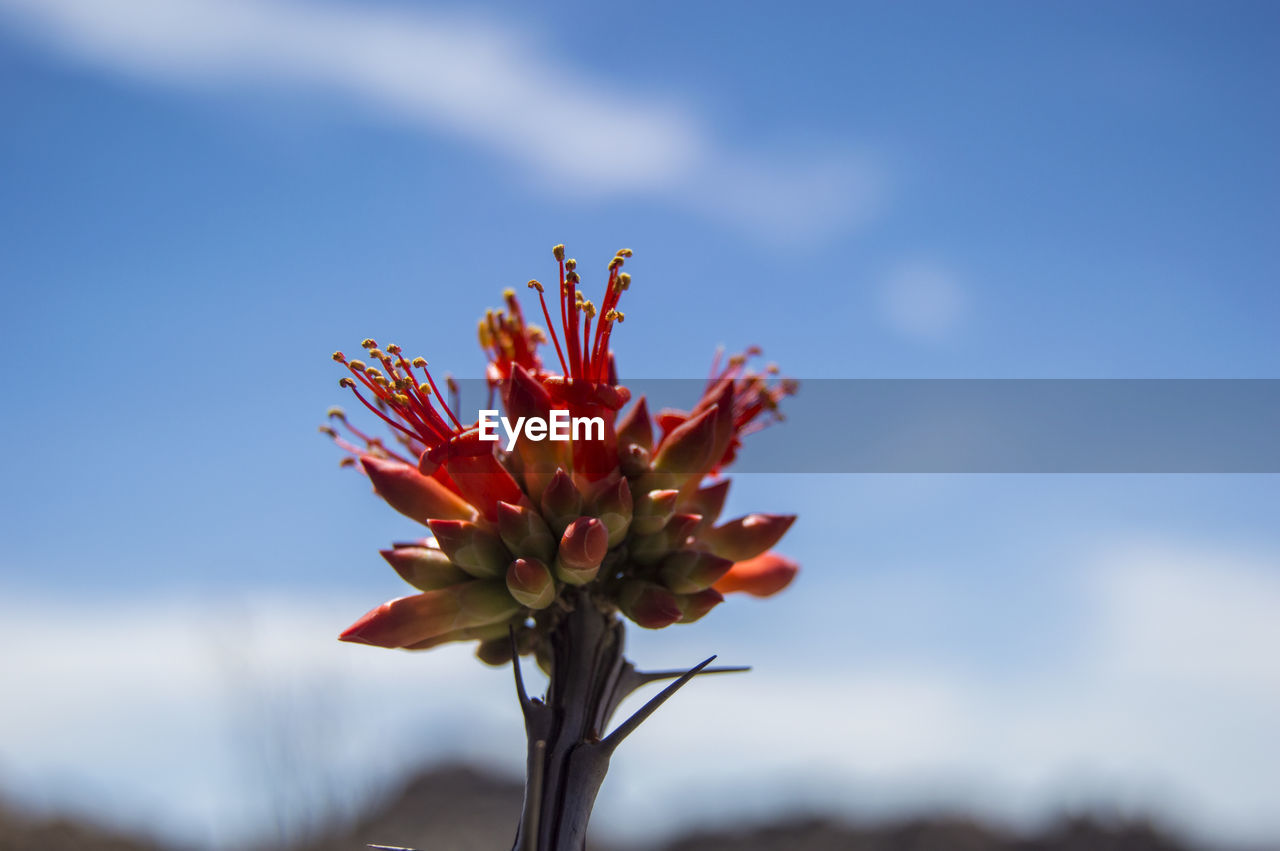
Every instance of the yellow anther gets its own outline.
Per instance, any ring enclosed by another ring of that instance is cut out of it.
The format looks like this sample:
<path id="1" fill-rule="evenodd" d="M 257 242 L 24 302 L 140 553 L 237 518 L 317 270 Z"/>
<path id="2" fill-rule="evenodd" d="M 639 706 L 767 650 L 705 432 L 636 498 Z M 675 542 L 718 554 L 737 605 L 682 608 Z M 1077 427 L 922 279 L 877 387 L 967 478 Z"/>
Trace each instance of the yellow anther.
<path id="1" fill-rule="evenodd" d="M 576 268 L 577 262 L 575 258 L 570 258 L 565 260 L 565 265 L 566 271 L 572 271 Z"/>
<path id="2" fill-rule="evenodd" d="M 419 357 L 415 357 L 412 362 L 412 366 L 416 368 L 427 368 L 427 362 L 425 358 Z"/>
<path id="3" fill-rule="evenodd" d="M 620 290 L 624 291 L 628 290 L 631 284 L 631 278 L 630 273 L 619 273 L 618 280 L 618 285 Z"/>
<path id="4" fill-rule="evenodd" d="M 432 394 L 432 388 L 428 383 L 424 382 L 417 385 L 417 390 L 421 393 L 428 396 Z"/>
<path id="5" fill-rule="evenodd" d="M 507 300 L 514 298 L 515 294 L 514 289 L 510 288 L 506 288 L 503 292 L 503 298 Z"/>
<path id="6" fill-rule="evenodd" d="M 567 276 L 567 280 L 572 283 L 575 284 L 579 283 L 581 279 L 578 273 L 576 271 L 570 272 Z"/>
<path id="7" fill-rule="evenodd" d="M 402 350 L 400 346 L 396 344 L 390 344 L 385 347 L 387 352 L 393 355 L 399 355 Z"/>
<path id="8" fill-rule="evenodd" d="M 370 348 L 368 351 L 368 356 L 374 359 L 380 360 L 385 357 L 384 353 L 380 350 L 376 348 Z"/>
<path id="9" fill-rule="evenodd" d="M 332 419 L 345 419 L 345 411 L 341 407 L 333 406 L 328 409 L 327 416 Z"/>
<path id="10" fill-rule="evenodd" d="M 589 319 L 594 317 L 596 314 L 596 309 L 594 304 L 590 300 L 586 300 L 578 305 L 583 311 Z"/>
<path id="11" fill-rule="evenodd" d="M 352 360 L 347 364 L 349 368 L 356 372 L 366 372 L 366 366 L 364 362 L 359 360 Z"/>
<path id="12" fill-rule="evenodd" d="M 410 400 L 406 394 L 401 393 L 397 393 L 393 395 L 393 399 L 399 404 L 404 405 L 408 405 Z"/>
<path id="13" fill-rule="evenodd" d="M 529 326 L 528 330 L 529 338 L 536 343 L 546 343 L 548 338 L 543 330 L 537 326 Z"/>
<path id="14" fill-rule="evenodd" d="M 362 341 L 361 346 L 366 349 L 376 348 L 377 345 L 375 340 L 371 338 L 366 338 Z"/>
<path id="15" fill-rule="evenodd" d="M 614 270 L 619 267 L 623 264 L 623 260 L 620 256 L 616 256 L 609 261 L 608 268 L 610 271 Z"/>
<path id="16" fill-rule="evenodd" d="M 563 261 L 565 258 L 565 246 L 562 244 L 558 244 L 553 247 L 553 255 L 557 261 Z"/>
<path id="17" fill-rule="evenodd" d="M 332 359 L 337 362 L 341 363 L 345 362 L 345 355 L 340 351 L 335 351 L 332 355 Z"/>
<path id="18" fill-rule="evenodd" d="M 353 467 L 356 462 L 354 458 L 350 456 L 346 456 L 339 460 L 339 467 L 342 468 Z"/>
<path id="19" fill-rule="evenodd" d="M 339 382 L 339 386 L 343 388 L 355 388 L 355 382 L 352 378 L 344 376 Z"/>
<path id="20" fill-rule="evenodd" d="M 616 321 L 620 322 L 624 320 L 624 315 L 622 312 L 615 309 L 611 309 L 604 314 L 604 321 Z"/>
<path id="21" fill-rule="evenodd" d="M 338 436 L 337 432 L 332 428 L 322 424 L 319 428 L 319 432 L 326 435 L 331 438 L 336 439 Z"/>
<path id="22" fill-rule="evenodd" d="M 633 251 L 628 248 L 624 248 L 617 251 L 617 256 L 627 258 L 633 257 Z"/>
<path id="23" fill-rule="evenodd" d="M 536 280 L 531 280 L 527 283 L 528 288 L 535 289 L 540 293 L 544 293 L 544 289 L 542 284 Z"/>

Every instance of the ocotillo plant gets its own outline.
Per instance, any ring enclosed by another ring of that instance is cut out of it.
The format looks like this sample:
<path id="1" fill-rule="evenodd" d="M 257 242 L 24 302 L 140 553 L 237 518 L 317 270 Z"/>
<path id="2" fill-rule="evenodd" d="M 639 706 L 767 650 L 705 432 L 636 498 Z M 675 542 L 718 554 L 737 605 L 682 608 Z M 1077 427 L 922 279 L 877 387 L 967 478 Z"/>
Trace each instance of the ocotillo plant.
<path id="1" fill-rule="evenodd" d="M 341 640 L 418 651 L 457 641 L 476 641 L 478 658 L 493 666 L 512 662 L 528 741 L 525 800 L 513 847 L 519 851 L 581 851 L 593 803 L 615 748 L 672 693 L 697 674 L 743 668 L 708 668 L 710 659 L 687 671 L 640 671 L 624 658 L 622 616 L 649 630 L 699 620 L 735 590 L 765 597 L 783 589 L 798 571 L 795 563 L 771 551 L 796 518 L 756 513 L 716 525 L 730 484 L 721 474 L 739 451 L 742 436 L 779 417 L 778 402 L 796 388 L 772 367 L 757 371 L 749 365 L 759 350 L 716 361 L 700 401 L 688 412 L 667 409 L 652 418 L 642 395 L 620 416 L 632 394 L 619 383 L 609 339 L 624 316 L 617 305 L 632 281 L 622 268 L 631 251 L 623 249 L 612 258 L 600 308 L 582 295 L 576 263 L 556 245 L 560 297 L 549 308 L 543 285 L 533 280 L 546 330 L 526 322 L 514 292 L 505 292 L 505 310 L 487 312 L 478 327 L 490 390 L 500 395 L 507 420 L 526 424 L 522 436 L 503 445 L 488 411 L 468 425 L 444 398 L 424 359 L 407 357 L 399 346 L 363 340 L 364 360 L 332 355 L 348 371 L 340 383 L 391 430 L 392 442 L 367 434 L 334 408 L 326 431 L 391 507 L 429 528 L 431 537 L 381 551 L 396 572 L 419 592 L 383 603 L 342 633 Z M 673 679 L 668 687 L 612 731 L 609 722 L 622 699 L 645 683 Z M 550 678 L 544 698 L 528 697 L 518 659 L 530 653 Z"/>

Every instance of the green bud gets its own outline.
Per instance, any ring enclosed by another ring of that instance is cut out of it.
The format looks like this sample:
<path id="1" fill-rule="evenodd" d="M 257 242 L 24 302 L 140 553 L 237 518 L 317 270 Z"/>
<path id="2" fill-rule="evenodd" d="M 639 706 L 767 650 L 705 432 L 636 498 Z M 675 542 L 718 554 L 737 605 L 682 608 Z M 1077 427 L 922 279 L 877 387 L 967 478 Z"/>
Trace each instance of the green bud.
<path id="1" fill-rule="evenodd" d="M 472 576 L 453 564 L 447 555 L 438 548 L 418 545 L 409 545 L 381 551 L 383 557 L 407 583 L 423 591 L 430 591 L 448 587 L 472 579 Z"/>
<path id="2" fill-rule="evenodd" d="M 675 512 L 678 490 L 650 490 L 638 496 L 634 501 L 633 514 L 630 530 L 632 535 L 646 535 L 655 533 L 664 528 Z"/>
<path id="3" fill-rule="evenodd" d="M 541 500 L 542 514 L 554 534 L 562 534 L 569 525 L 582 514 L 582 497 L 569 475 L 559 467 L 543 492 Z"/>
<path id="4" fill-rule="evenodd" d="M 501 579 L 512 559 L 511 554 L 498 536 L 470 521 L 444 520 L 431 520 L 428 524 L 440 547 L 453 563 L 474 577 L 481 579 Z"/>
<path id="5" fill-rule="evenodd" d="M 569 525 L 562 536 L 555 563 L 555 576 L 568 584 L 582 585 L 594 579 L 608 550 L 608 533 L 602 522 L 595 518 L 581 517 Z"/>
<path id="6" fill-rule="evenodd" d="M 539 513 L 523 506 L 500 501 L 497 506 L 499 534 L 502 540 L 514 555 L 520 558 L 531 558 L 548 561 L 555 555 L 556 539 Z"/>
<path id="7" fill-rule="evenodd" d="M 522 605 L 535 610 L 544 609 L 554 601 L 557 593 L 555 582 L 546 564 L 536 559 L 515 559 L 507 569 L 506 582 L 509 593 Z"/>
<path id="8" fill-rule="evenodd" d="M 617 546 L 626 538 L 631 523 L 633 512 L 633 502 L 630 488 L 626 478 L 620 478 L 616 484 L 607 488 L 595 501 L 595 512 L 608 532 L 608 544 L 610 548 Z"/>
<path id="9" fill-rule="evenodd" d="M 664 584 L 673 591 L 679 594 L 694 594 L 709 588 L 729 571 L 734 562 L 706 552 L 689 550 L 681 550 L 671 554 L 664 559 L 659 574 Z"/>

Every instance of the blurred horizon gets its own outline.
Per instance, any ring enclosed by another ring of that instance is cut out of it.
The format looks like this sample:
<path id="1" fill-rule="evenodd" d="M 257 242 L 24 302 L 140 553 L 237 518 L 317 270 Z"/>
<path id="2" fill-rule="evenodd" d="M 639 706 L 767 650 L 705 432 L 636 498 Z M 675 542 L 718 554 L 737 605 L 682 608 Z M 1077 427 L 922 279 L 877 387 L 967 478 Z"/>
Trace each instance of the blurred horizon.
<path id="1" fill-rule="evenodd" d="M 227 848 L 270 833 L 278 813 L 323 799 L 331 782 L 368 791 L 426 762 L 461 758 L 516 773 L 523 739 L 507 670 L 484 669 L 462 646 L 411 656 L 337 644 L 340 629 L 403 587 L 375 550 L 422 532 L 380 504 L 316 429 L 330 405 L 352 406 L 329 354 L 370 336 L 397 343 L 462 379 L 483 375 L 474 323 L 505 289 L 554 274 L 551 245 L 565 242 L 593 296 L 615 249 L 634 248 L 625 321 L 612 336 L 622 380 L 704 377 L 716 349 L 760 345 L 785 374 L 807 379 L 793 419 L 745 442 L 744 456 L 814 430 L 825 381 L 852 379 L 1280 379 L 1279 113 L 1269 103 L 1280 72 L 1280 6 L 1271 3 L 789 4 L 785 12 L 656 2 L 638 10 L 584 4 L 420 3 L 403 0 L 0 0 L 0 233 L 1 330 L 16 367 L 0 430 L 11 452 L 0 497 L 0 615 L 17 641 L 0 659 L 0 800 L 82 811 L 198 847 Z M 611 836 L 810 809 L 868 816 L 943 808 L 1021 824 L 1076 806 L 1146 813 L 1213 846 L 1280 843 L 1280 671 L 1280 484 L 1275 475 L 747 474 L 734 477 L 726 517 L 753 510 L 800 514 L 782 549 L 804 566 L 795 587 L 766 605 L 733 598 L 698 625 L 629 633 L 638 663 L 674 668 L 715 653 L 754 672 L 697 683 L 666 706 L 616 759 L 593 823 Z M 309 782 L 278 789 L 281 771 Z"/>

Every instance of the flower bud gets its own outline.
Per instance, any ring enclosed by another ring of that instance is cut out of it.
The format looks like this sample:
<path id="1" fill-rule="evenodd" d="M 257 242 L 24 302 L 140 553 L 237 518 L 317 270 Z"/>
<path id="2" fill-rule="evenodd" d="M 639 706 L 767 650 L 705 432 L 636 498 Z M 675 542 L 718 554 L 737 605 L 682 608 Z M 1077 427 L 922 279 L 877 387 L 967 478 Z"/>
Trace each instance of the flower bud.
<path id="1" fill-rule="evenodd" d="M 550 482 L 555 471 L 568 463 L 568 446 L 562 442 L 546 440 L 536 441 L 520 437 L 516 442 L 513 453 L 520 458 L 522 471 L 527 491 L 534 500 L 538 500 Z M 554 403 L 544 384 L 535 378 L 521 365 L 514 363 L 510 376 L 503 386 L 503 402 L 507 417 L 514 422 L 521 418 L 548 419 Z"/>
<path id="2" fill-rule="evenodd" d="M 653 457 L 653 469 L 663 475 L 676 486 L 693 476 L 702 474 L 712 463 L 712 453 L 715 447 L 718 406 L 713 405 L 675 428 L 664 439 Z"/>
<path id="3" fill-rule="evenodd" d="M 554 475 L 541 496 L 542 515 L 549 525 L 554 534 L 562 534 L 569 525 L 582 514 L 582 497 L 569 475 L 562 469 L 557 469 Z"/>
<path id="4" fill-rule="evenodd" d="M 640 564 L 649 564 L 657 561 L 667 554 L 684 547 L 700 520 L 699 515 L 689 514 L 674 514 L 662 530 L 650 535 L 640 536 L 634 539 L 630 549 L 631 558 Z"/>
<path id="5" fill-rule="evenodd" d="M 539 513 L 526 507 L 505 502 L 498 502 L 498 523 L 500 536 L 505 544 L 515 556 L 522 558 L 531 558 L 548 561 L 553 557 L 556 547 L 556 539 Z"/>
<path id="6" fill-rule="evenodd" d="M 730 484 L 730 479 L 725 478 L 698 489 L 692 494 L 682 497 L 679 508 L 680 511 L 702 515 L 702 519 L 695 534 L 710 527 L 719 518 L 726 500 Z"/>
<path id="7" fill-rule="evenodd" d="M 412 545 L 413 546 L 399 546 L 389 550 L 380 551 L 384 558 L 406 582 L 422 591 L 430 591 L 451 586 L 472 579 L 470 575 L 452 563 L 446 554 L 436 547 Z"/>
<path id="8" fill-rule="evenodd" d="M 595 513 L 608 531 L 608 546 L 612 548 L 622 543 L 626 536 L 631 523 L 633 512 L 633 502 L 629 482 L 624 478 L 619 478 L 616 484 L 606 488 L 595 500 Z"/>
<path id="9" fill-rule="evenodd" d="M 681 550 L 671 554 L 664 559 L 660 571 L 660 577 L 667 587 L 678 594 L 694 594 L 708 589 L 724 576 L 733 566 L 733 562 L 707 552 L 687 550 Z"/>
<path id="10" fill-rule="evenodd" d="M 472 522 L 452 520 L 433 520 L 428 524 L 442 550 L 454 564 L 478 579 L 498 579 L 504 576 L 506 568 L 513 558 L 498 536 Z"/>
<path id="11" fill-rule="evenodd" d="M 683 616 L 676 597 L 671 591 L 657 584 L 642 580 L 631 579 L 623 582 L 619 590 L 618 602 L 620 610 L 629 618 L 642 627 L 652 629 L 662 628 L 678 621 Z"/>
<path id="12" fill-rule="evenodd" d="M 376 493 L 397 511 L 423 524 L 433 518 L 460 520 L 474 518 L 475 512 L 471 506 L 435 479 L 423 475 L 411 466 L 372 455 L 363 455 L 360 459 L 361 466 L 368 476 Z"/>
<path id="13" fill-rule="evenodd" d="M 531 609 L 540 610 L 550 605 L 555 599 L 557 592 L 554 579 L 545 563 L 539 560 L 521 558 L 512 562 L 507 571 L 506 582 L 509 593 L 522 605 Z"/>
<path id="14" fill-rule="evenodd" d="M 392 600 L 369 612 L 341 634 L 340 640 L 384 647 L 412 647 L 455 631 L 499 623 L 515 615 L 520 608 L 501 582 L 473 581 L 463 584 Z"/>
<path id="15" fill-rule="evenodd" d="M 634 535 L 648 535 L 659 531 L 665 526 L 674 514 L 679 491 L 667 489 L 665 490 L 651 490 L 638 497 L 634 502 L 633 515 L 630 532 Z"/>
<path id="16" fill-rule="evenodd" d="M 737 563 L 758 556 L 776 544 L 797 518 L 792 515 L 750 514 L 702 532 L 698 539 L 712 552 Z"/>
<path id="17" fill-rule="evenodd" d="M 505 619 L 491 624 L 454 630 L 405 646 L 401 649 L 417 651 L 430 649 L 451 642 L 479 640 L 490 640 L 501 637 L 509 637 L 509 622 Z"/>
<path id="18" fill-rule="evenodd" d="M 650 470 L 650 452 L 637 444 L 619 446 L 619 468 L 623 475 L 632 478 L 639 478 Z"/>
<path id="19" fill-rule="evenodd" d="M 681 594 L 676 597 L 677 603 L 682 613 L 679 623 L 691 623 L 700 619 L 713 608 L 724 600 L 723 595 L 711 587 L 693 594 Z"/>
<path id="20" fill-rule="evenodd" d="M 645 397 L 641 395 L 635 403 L 619 421 L 616 426 L 618 446 L 624 448 L 629 445 L 637 446 L 647 451 L 653 449 L 653 431 Z"/>
<path id="21" fill-rule="evenodd" d="M 782 590 L 791 582 L 798 571 L 798 565 L 793 561 L 771 551 L 751 559 L 737 563 L 714 585 L 715 589 L 723 594 L 741 591 L 757 597 L 765 597 L 770 596 Z"/>
<path id="22" fill-rule="evenodd" d="M 602 522 L 595 518 L 582 517 L 570 524 L 562 536 L 555 564 L 556 577 L 563 581 L 575 585 L 582 585 L 594 579 L 608 550 L 608 533 Z"/>

